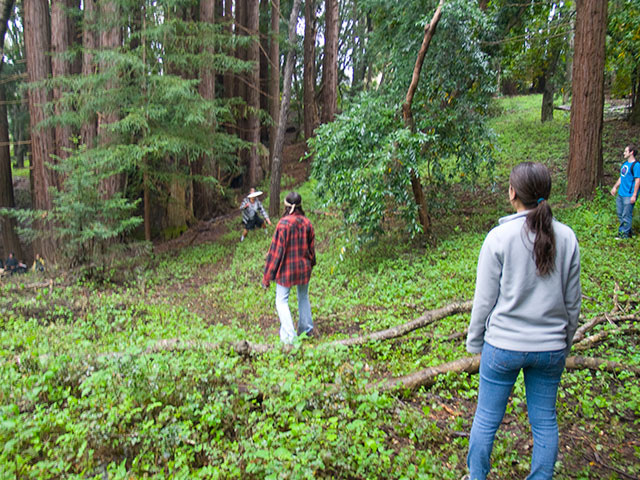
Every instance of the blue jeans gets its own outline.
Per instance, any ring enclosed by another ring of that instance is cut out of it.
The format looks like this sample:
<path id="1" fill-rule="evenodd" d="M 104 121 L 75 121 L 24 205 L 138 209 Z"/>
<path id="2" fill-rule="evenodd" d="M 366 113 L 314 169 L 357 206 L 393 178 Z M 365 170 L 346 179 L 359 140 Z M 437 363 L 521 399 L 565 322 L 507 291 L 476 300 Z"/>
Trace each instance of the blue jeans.
<path id="1" fill-rule="evenodd" d="M 276 308 L 280 321 L 280 338 L 283 343 L 292 343 L 296 335 L 288 302 L 290 288 L 276 283 Z M 309 333 L 313 328 L 313 324 L 308 293 L 308 284 L 303 285 L 297 285 L 298 311 L 299 311 L 298 334 Z"/>
<path id="2" fill-rule="evenodd" d="M 556 399 L 558 387 L 565 363 L 565 350 L 542 352 L 523 352 L 509 351 L 494 347 L 485 342 L 483 348 L 480 366 L 480 382 L 477 407 L 471 431 L 467 461 L 471 480 L 484 480 L 490 469 L 490 457 L 496 432 L 503 418 L 512 388 L 521 369 L 524 375 L 528 414 L 533 436 L 533 448 L 530 474 L 526 479 L 533 480 L 551 479 L 557 455 L 558 443 L 558 429 L 556 417 Z"/>
<path id="3" fill-rule="evenodd" d="M 623 197 L 617 194 L 616 199 L 617 216 L 620 224 L 618 234 L 621 237 L 631 237 L 632 233 L 631 227 L 632 227 L 633 210 L 634 206 L 630 201 L 631 197 Z"/>

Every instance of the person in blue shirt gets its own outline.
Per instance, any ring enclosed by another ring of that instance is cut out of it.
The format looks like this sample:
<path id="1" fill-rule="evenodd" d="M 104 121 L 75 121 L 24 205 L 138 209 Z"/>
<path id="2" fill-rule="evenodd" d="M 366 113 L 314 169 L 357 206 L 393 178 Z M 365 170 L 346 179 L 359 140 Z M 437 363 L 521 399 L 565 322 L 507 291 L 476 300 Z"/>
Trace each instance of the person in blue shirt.
<path id="1" fill-rule="evenodd" d="M 616 238 L 630 238 L 632 235 L 632 227 L 633 209 L 636 202 L 640 185 L 640 166 L 636 160 L 637 150 L 635 146 L 630 144 L 626 146 L 623 154 L 625 161 L 620 170 L 620 176 L 610 192 L 612 196 L 616 196 L 616 205 L 619 224 L 618 234 Z"/>

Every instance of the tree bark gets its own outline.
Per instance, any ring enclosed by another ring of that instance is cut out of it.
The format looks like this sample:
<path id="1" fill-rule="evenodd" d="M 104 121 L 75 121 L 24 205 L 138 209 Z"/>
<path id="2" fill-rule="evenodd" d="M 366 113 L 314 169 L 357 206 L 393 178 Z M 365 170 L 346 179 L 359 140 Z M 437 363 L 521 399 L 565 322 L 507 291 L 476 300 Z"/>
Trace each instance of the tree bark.
<path id="1" fill-rule="evenodd" d="M 322 117 L 321 116 L 322 123 L 327 123 L 333 121 L 337 110 L 338 64 L 338 46 L 339 24 L 339 17 L 338 0 L 325 0 L 325 40 L 323 64 L 323 85 L 322 90 L 323 94 Z"/>
<path id="2" fill-rule="evenodd" d="M 233 12 L 233 0 L 225 0 L 224 9 L 224 31 L 231 38 L 234 23 Z M 223 79 L 224 98 L 232 98 L 234 95 L 234 77 L 233 73 L 225 72 Z M 233 128 L 229 127 L 229 132 L 232 133 Z M 232 54 L 232 51 L 227 53 Z"/>
<path id="3" fill-rule="evenodd" d="M 291 95 L 291 90 L 293 71 L 295 63 L 295 51 L 296 27 L 301 0 L 294 0 L 289 22 L 288 34 L 289 44 L 289 48 L 286 59 L 285 66 L 282 100 L 280 107 L 279 120 L 272 164 L 270 184 L 270 196 L 269 215 L 274 218 L 277 218 L 278 214 L 280 194 L 281 168 L 281 160 L 284 144 L 284 136 L 286 128 L 286 121 L 288 114 Z"/>
<path id="4" fill-rule="evenodd" d="M 303 96 L 304 110 L 303 114 L 304 120 L 304 131 L 305 139 L 311 138 L 319 122 L 318 111 L 318 106 L 316 100 L 316 82 L 315 45 L 317 33 L 316 12 L 316 7 L 315 0 L 307 0 L 305 3 L 305 34 L 304 38 Z"/>
<path id="5" fill-rule="evenodd" d="M 5 102 L 5 86 L 0 84 L 0 190 L 0 207 L 15 208 L 15 203 L 12 176 L 10 153 L 7 110 Z M 14 252 L 16 258 L 20 259 L 24 259 L 20 241 L 15 229 L 16 225 L 16 220 L 8 216 L 0 216 L 0 229 L 2 232 L 3 250 L 6 257 L 9 252 Z M 4 61 L 0 61 L 0 72 Z"/>
<path id="6" fill-rule="evenodd" d="M 584 0 L 577 3 L 575 46 L 573 65 L 573 92 L 571 110 L 567 195 L 570 200 L 581 198 L 591 198 L 603 174 L 602 143 L 604 88 L 605 37 L 607 25 L 607 0 Z"/>
<path id="7" fill-rule="evenodd" d="M 122 33 L 117 19 L 120 14 L 118 6 L 114 1 L 110 0 L 103 3 L 99 3 L 100 9 L 101 17 L 112 23 L 100 33 L 100 50 L 111 50 L 119 48 L 122 44 Z M 118 106 L 114 105 L 110 111 L 104 112 L 102 116 L 98 116 L 98 130 L 99 140 L 101 144 L 106 145 L 110 143 L 112 139 L 111 133 L 107 130 L 109 125 L 118 121 L 119 117 L 118 110 Z M 100 190 L 107 199 L 124 188 L 125 178 L 124 174 L 118 173 L 102 181 L 100 186 Z M 114 66 L 106 62 L 101 62 L 100 69 L 102 72 L 106 72 Z M 107 83 L 107 89 L 114 88 L 117 81 L 113 76 Z"/>
<path id="8" fill-rule="evenodd" d="M 234 96 L 244 100 L 245 104 L 238 107 L 236 129 L 238 133 L 238 137 L 244 140 L 248 139 L 248 124 L 247 111 L 248 83 L 249 81 L 247 73 L 237 73 L 234 79 Z M 235 24 L 235 35 L 239 37 L 247 35 L 247 7 L 248 0 L 237 0 L 234 2 Z M 247 191 L 252 186 L 249 176 L 249 152 L 244 148 L 239 151 L 239 163 L 244 172 L 242 180 L 243 186 Z M 239 45 L 236 49 L 236 57 L 241 60 L 247 60 L 248 56 L 248 48 Z"/>
<path id="9" fill-rule="evenodd" d="M 100 50 L 114 50 L 120 47 L 122 43 L 122 33 L 118 21 L 120 13 L 118 6 L 114 1 L 110 0 L 103 3 L 99 3 L 102 18 L 106 19 L 110 24 L 100 34 Z M 118 105 L 114 105 L 110 110 L 98 116 L 98 128 L 99 142 L 104 145 L 109 144 L 112 140 L 112 134 L 108 131 L 109 125 L 119 121 Z M 100 189 L 105 198 L 109 198 L 124 189 L 125 181 L 125 174 L 119 173 L 109 177 L 101 182 Z M 114 66 L 105 61 L 100 63 L 100 71 L 107 72 Z M 107 89 L 115 88 L 118 80 L 113 76 L 107 83 Z"/>
<path id="10" fill-rule="evenodd" d="M 52 51 L 51 61 L 53 78 L 70 76 L 72 69 L 72 62 L 63 56 L 68 53 L 73 42 L 72 20 L 68 13 L 74 4 L 67 0 L 52 0 L 51 5 L 51 11 L 52 37 L 51 41 Z M 55 136 L 56 154 L 59 158 L 63 159 L 68 157 L 73 146 L 72 138 L 72 128 L 68 125 L 56 125 L 54 130 Z M 61 86 L 56 86 L 53 90 L 53 99 L 55 103 L 55 114 L 58 116 L 63 113 L 63 108 L 60 104 L 63 93 Z"/>
<path id="11" fill-rule="evenodd" d="M 32 147 L 31 164 L 33 184 L 33 199 L 32 204 L 34 209 L 47 211 L 52 208 L 52 198 L 49 189 L 53 187 L 59 187 L 56 172 L 47 166 L 54 161 L 51 156 L 55 151 L 55 142 L 53 129 L 46 127 L 41 127 L 41 123 L 47 118 L 45 107 L 51 100 L 51 95 L 46 87 L 32 87 L 28 92 Z M 24 0 L 24 32 L 27 63 L 27 76 L 30 83 L 39 82 L 51 78 L 50 45 L 50 20 L 49 5 L 47 0 Z M 45 235 L 45 231 L 50 230 L 51 226 L 42 221 L 35 226 L 44 234 L 34 242 L 34 249 L 46 258 L 55 260 L 56 250 L 53 235 Z"/>
<path id="12" fill-rule="evenodd" d="M 264 178 L 259 155 L 260 135 L 260 123 L 258 112 L 260 109 L 260 50 L 259 27 L 259 2 L 255 0 L 247 2 L 248 9 L 247 12 L 247 33 L 253 38 L 248 49 L 248 55 L 247 60 L 253 62 L 253 67 L 249 74 L 247 89 L 247 103 L 248 109 L 247 130 L 247 135 L 246 139 L 251 145 L 249 150 L 248 163 L 248 186 L 256 186 Z"/>
<path id="13" fill-rule="evenodd" d="M 9 128 L 7 112 L 5 89 L 5 85 L 3 83 L 0 87 L 0 208 L 4 207 L 13 208 L 15 204 L 12 175 L 9 141 Z M 16 224 L 15 219 L 7 216 L 0 216 L 0 229 L 2 233 L 3 248 L 6 257 L 9 252 L 14 252 L 16 258 L 24 259 L 19 238 L 15 230 Z M 4 50 L 6 28 L 15 4 L 14 0 L 0 1 L 0 46 L 0 50 Z M 4 60 L 0 58 L 0 73 L 2 72 L 4 64 Z"/>
<path id="14" fill-rule="evenodd" d="M 5 102 L 6 98 L 4 85 L 0 85 L 0 141 L 2 145 L 0 148 L 0 207 L 14 208 L 15 204 L 12 175 L 10 154 L 7 109 Z M 3 250 L 6 257 L 9 252 L 14 252 L 16 258 L 24 259 L 20 241 L 16 231 L 16 220 L 9 216 L 0 216 L 0 229 L 2 232 Z"/>
<path id="15" fill-rule="evenodd" d="M 269 44 L 269 82 L 268 86 L 269 110 L 273 123 L 270 128 L 269 133 L 269 141 L 270 169 L 272 164 L 275 148 L 276 139 L 279 120 L 280 98 L 280 61 L 279 38 L 280 12 L 280 0 L 271 0 L 271 16 Z"/>
<path id="16" fill-rule="evenodd" d="M 640 125 L 640 61 L 636 66 L 631 76 L 632 98 L 631 107 L 631 111 L 629 117 L 629 123 L 632 125 Z"/>
<path id="17" fill-rule="evenodd" d="M 421 71 L 428 48 L 433 37 L 438 23 L 441 17 L 444 0 L 440 0 L 439 4 L 429 24 L 426 25 L 422 44 L 418 54 L 414 68 L 411 82 L 402 107 L 403 117 L 405 126 L 412 131 L 416 130 L 411 110 L 413 98 L 417 89 Z M 411 171 L 411 181 L 412 189 L 418 210 L 419 220 L 423 228 L 423 233 L 427 234 L 430 233 L 431 223 L 425 198 L 420 179 L 416 171 Z"/>
<path id="18" fill-rule="evenodd" d="M 83 50 L 82 57 L 82 76 L 89 76 L 97 73 L 97 66 L 94 60 L 94 52 L 98 46 L 98 41 L 97 34 L 94 28 L 96 22 L 97 10 L 96 0 L 84 0 L 83 5 L 83 19 L 84 27 L 82 33 Z M 81 136 L 83 144 L 89 149 L 95 146 L 97 135 L 97 116 L 92 111 L 88 116 L 81 128 Z"/>
<path id="19" fill-rule="evenodd" d="M 203 218 L 211 213 L 211 201 L 210 190 L 206 184 L 199 180 L 198 176 L 204 175 L 205 171 L 215 171 L 215 162 L 212 151 L 210 154 L 202 156 L 191 163 L 191 172 L 196 178 L 192 181 L 193 187 L 193 199 L 194 213 L 197 218 Z M 200 73 L 199 94 L 206 100 L 213 100 L 215 97 L 215 81 L 216 73 L 212 68 L 202 67 Z M 199 19 L 201 23 L 211 24 L 215 24 L 215 0 L 200 0 L 200 6 Z M 206 48 L 209 53 L 214 53 L 213 47 Z M 212 130 L 216 128 L 216 125 L 211 125 Z"/>
<path id="20" fill-rule="evenodd" d="M 554 89 L 553 77 L 555 73 L 560 54 L 560 46 L 556 44 L 554 51 L 552 51 L 550 56 L 549 56 L 546 69 L 544 73 L 544 86 L 541 109 L 541 122 L 553 120 L 553 103 L 555 88 Z"/>

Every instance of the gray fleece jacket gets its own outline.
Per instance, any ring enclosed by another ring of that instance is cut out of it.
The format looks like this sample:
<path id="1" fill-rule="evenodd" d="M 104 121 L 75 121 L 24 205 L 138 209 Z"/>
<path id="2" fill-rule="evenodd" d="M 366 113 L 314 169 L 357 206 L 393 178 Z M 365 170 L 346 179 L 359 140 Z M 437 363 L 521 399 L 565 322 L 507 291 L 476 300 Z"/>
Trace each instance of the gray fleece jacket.
<path id="1" fill-rule="evenodd" d="M 568 226 L 554 220 L 553 225 L 556 243 L 555 270 L 550 274 L 541 278 L 537 273 L 533 252 L 534 235 L 525 229 L 525 221 L 528 211 L 500 218 L 499 225 L 490 231 L 483 244 L 478 261 L 476 286 L 466 346 L 470 353 L 481 353 L 484 341 L 495 347 L 512 351 L 531 352 L 565 350 L 568 355 L 577 326 L 581 304 L 580 257 L 578 243 L 574 233 Z"/>

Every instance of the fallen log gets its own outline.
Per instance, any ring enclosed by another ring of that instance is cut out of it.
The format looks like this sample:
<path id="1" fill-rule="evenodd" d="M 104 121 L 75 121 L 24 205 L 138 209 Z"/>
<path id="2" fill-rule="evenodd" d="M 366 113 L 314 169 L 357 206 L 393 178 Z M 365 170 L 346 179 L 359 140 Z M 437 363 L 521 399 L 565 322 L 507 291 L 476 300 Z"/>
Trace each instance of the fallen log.
<path id="1" fill-rule="evenodd" d="M 412 390 L 422 387 L 431 387 L 437 380 L 438 376 L 451 372 L 460 373 L 476 374 L 479 370 L 481 356 L 479 354 L 472 357 L 467 357 L 429 368 L 404 376 L 394 378 L 375 384 L 369 384 L 368 389 L 378 389 L 384 391 L 391 391 L 400 388 Z M 579 356 L 572 356 L 566 359 L 565 369 L 570 370 L 588 369 L 593 370 L 602 370 L 613 373 L 621 371 L 627 371 L 640 376 L 640 367 L 633 366 L 598 358 Z"/>
<path id="2" fill-rule="evenodd" d="M 433 310 L 426 313 L 420 317 L 407 323 L 384 330 L 374 332 L 358 337 L 349 338 L 335 341 L 324 344 L 328 346 L 342 345 L 349 346 L 360 345 L 372 341 L 387 340 L 405 335 L 415 330 L 426 326 L 436 321 L 458 313 L 467 313 L 471 311 L 472 304 L 471 300 L 463 303 L 453 303 L 439 309 Z"/>

